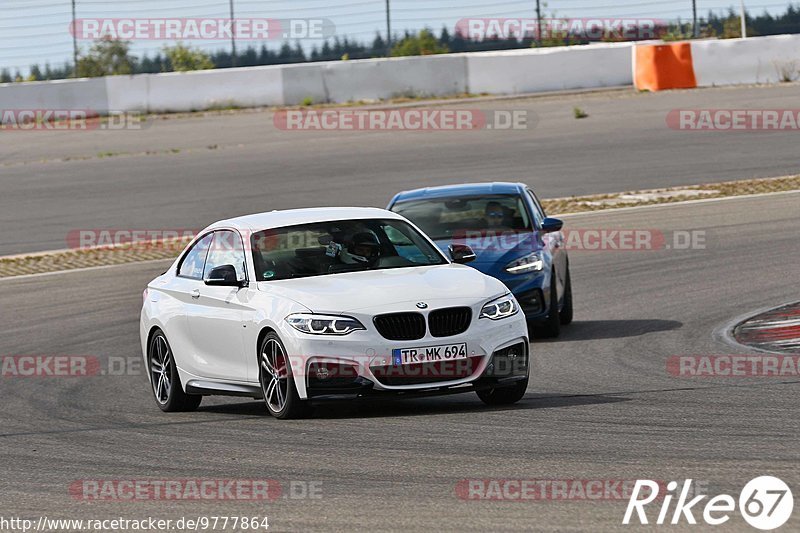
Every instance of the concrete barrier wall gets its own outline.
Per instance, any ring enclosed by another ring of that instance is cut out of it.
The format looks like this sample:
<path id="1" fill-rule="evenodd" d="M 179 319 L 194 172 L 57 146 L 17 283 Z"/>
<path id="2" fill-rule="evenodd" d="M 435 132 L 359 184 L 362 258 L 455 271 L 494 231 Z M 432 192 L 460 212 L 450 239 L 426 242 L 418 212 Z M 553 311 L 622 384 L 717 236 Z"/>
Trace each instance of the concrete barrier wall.
<path id="1" fill-rule="evenodd" d="M 295 105 L 301 103 L 306 99 L 310 99 L 314 102 L 326 102 L 328 93 L 322 73 L 322 69 L 321 64 L 315 63 L 308 63 L 306 64 L 289 65 L 283 68 L 283 79 L 282 100 L 284 105 Z"/>
<path id="2" fill-rule="evenodd" d="M 375 101 L 401 96 L 432 97 L 472 93 L 504 94 L 631 84 L 629 43 L 509 51 L 295 64 L 177 73 L 147 74 L 89 79 L 0 85 L 0 107 L 10 109 L 45 108 L 90 109 L 103 113 L 111 111 L 176 112 L 233 106 L 239 107 L 297 105 L 309 99 L 316 103 L 330 102 Z"/>
<path id="3" fill-rule="evenodd" d="M 188 111 L 235 106 L 242 107 L 251 107 L 277 105 L 283 105 L 282 69 L 274 67 L 256 67 L 227 70 L 216 70 L 150 75 L 147 99 L 148 111 L 155 112 L 180 111 Z"/>
<path id="4" fill-rule="evenodd" d="M 133 76 L 110 76 L 105 78 L 109 111 L 134 111 L 147 112 L 149 108 L 149 88 L 151 75 L 135 75 Z"/>
<path id="5" fill-rule="evenodd" d="M 293 105 L 305 101 L 338 103 L 387 99 L 398 96 L 445 96 L 465 93 L 505 95 L 546 91 L 628 85 L 633 83 L 635 47 L 648 45 L 628 43 L 599 43 L 593 45 L 417 57 L 327 62 L 200 71 L 0 85 L 0 109 L 86 109 L 100 112 L 121 111 L 163 112 L 200 110 L 232 106 L 243 107 Z M 693 67 L 697 74 L 697 83 L 702 86 L 741 83 L 764 83 L 781 81 L 782 71 L 800 68 L 800 36 L 788 35 L 740 40 L 713 40 L 692 42 Z"/>
<path id="6" fill-rule="evenodd" d="M 126 76 L 105 77 L 108 97 L 108 105 L 110 110 L 153 112 L 181 112 L 233 106 L 248 107 L 282 105 L 282 69 L 273 67 L 248 68 Z"/>
<path id="7" fill-rule="evenodd" d="M 84 110 L 105 113 L 109 109 L 107 100 L 106 83 L 104 78 L 85 79 L 0 84 L 0 109 Z"/>
<path id="8" fill-rule="evenodd" d="M 705 86 L 760 83 L 777 83 L 783 81 L 783 70 L 792 71 L 795 77 L 800 69 L 800 35 L 780 35 L 755 38 L 701 41 L 692 42 L 692 55 L 698 86 Z"/>
<path id="9" fill-rule="evenodd" d="M 394 58 L 363 61 L 324 63 L 322 70 L 330 101 L 339 102 L 375 99 L 385 99 L 404 96 L 417 97 L 443 96 L 466 93 L 467 89 L 466 75 L 467 61 L 463 55 L 441 55 L 439 56 Z"/>
<path id="10" fill-rule="evenodd" d="M 453 95 L 467 92 L 466 85 L 466 58 L 462 55 L 439 55 L 441 56 L 412 57 L 315 63 L 286 66 L 283 71 L 283 91 L 284 103 L 288 105 L 298 104 L 308 99 L 318 102 L 342 102 L 380 100 L 401 96 L 420 97 Z"/>
<path id="11" fill-rule="evenodd" d="M 628 85 L 632 85 L 631 43 L 602 43 L 593 45 L 494 52 L 483 52 L 467 54 L 468 87 L 470 93 L 512 94 L 559 90 Z"/>

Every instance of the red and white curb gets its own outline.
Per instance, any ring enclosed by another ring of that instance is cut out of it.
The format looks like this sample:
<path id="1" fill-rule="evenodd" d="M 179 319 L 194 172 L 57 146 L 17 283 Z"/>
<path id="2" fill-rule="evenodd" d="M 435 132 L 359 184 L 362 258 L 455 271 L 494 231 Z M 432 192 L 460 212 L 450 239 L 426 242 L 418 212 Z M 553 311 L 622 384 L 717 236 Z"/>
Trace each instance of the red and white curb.
<path id="1" fill-rule="evenodd" d="M 748 319 L 736 326 L 733 331 L 733 336 L 738 343 L 762 350 L 779 353 L 800 353 L 800 302 L 787 305 L 759 314 Z"/>

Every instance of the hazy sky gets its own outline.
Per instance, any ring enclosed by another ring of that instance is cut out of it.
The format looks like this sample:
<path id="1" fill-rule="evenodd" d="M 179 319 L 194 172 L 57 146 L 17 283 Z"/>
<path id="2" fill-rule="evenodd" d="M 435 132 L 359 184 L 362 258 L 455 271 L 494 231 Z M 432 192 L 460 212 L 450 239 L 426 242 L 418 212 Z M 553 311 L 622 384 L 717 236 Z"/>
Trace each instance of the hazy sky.
<path id="1" fill-rule="evenodd" d="M 72 38 L 69 31 L 71 16 L 71 0 L 0 0 L 0 68 L 20 69 L 24 74 L 32 63 L 59 65 L 72 60 Z M 386 33 L 385 0 L 343 0 L 336 4 L 318 0 L 234 0 L 236 18 L 259 17 L 278 19 L 299 19 L 322 18 L 330 20 L 335 26 L 336 34 L 370 42 L 377 32 Z M 391 0 L 392 24 L 393 33 L 407 29 L 414 30 L 427 26 L 439 31 L 444 25 L 452 31 L 458 21 L 464 18 L 504 17 L 511 18 L 533 17 L 535 13 L 535 0 L 493 2 L 488 0 Z M 114 1 L 76 0 L 78 19 L 117 18 L 150 19 L 228 17 L 228 0 L 118 0 Z M 691 0 L 551 0 L 543 3 L 545 16 L 606 18 L 631 17 L 674 19 L 691 17 Z M 789 3 L 772 0 L 744 0 L 748 10 L 757 13 L 767 10 L 773 13 L 783 12 Z M 738 10 L 739 0 L 696 0 L 701 17 L 710 10 L 721 12 L 733 7 Z M 141 40 L 133 42 L 133 53 L 140 57 L 146 53 L 152 54 L 164 45 L 165 41 Z M 230 46 L 224 41 L 184 41 L 207 51 Z M 261 46 L 261 41 L 240 42 L 241 49 L 250 44 Z M 79 46 L 86 50 L 92 42 L 79 40 Z M 281 46 L 279 39 L 266 43 L 272 47 Z M 307 40 L 302 43 L 306 48 L 318 41 Z"/>

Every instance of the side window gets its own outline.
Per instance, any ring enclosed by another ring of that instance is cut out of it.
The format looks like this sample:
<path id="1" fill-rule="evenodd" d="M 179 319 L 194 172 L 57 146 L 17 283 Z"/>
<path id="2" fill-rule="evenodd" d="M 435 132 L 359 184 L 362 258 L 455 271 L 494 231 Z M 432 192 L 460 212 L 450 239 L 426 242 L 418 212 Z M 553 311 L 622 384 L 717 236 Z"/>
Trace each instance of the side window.
<path id="1" fill-rule="evenodd" d="M 235 232 L 228 230 L 222 230 L 214 232 L 213 241 L 206 260 L 203 278 L 207 277 L 214 268 L 225 265 L 231 265 L 235 267 L 237 274 L 237 279 L 241 281 L 246 279 L 245 270 L 245 257 L 241 237 Z"/>
<path id="2" fill-rule="evenodd" d="M 413 244 L 409 238 L 400 231 L 392 226 L 386 225 L 381 226 L 390 242 L 395 246 L 412 246 Z"/>
<path id="3" fill-rule="evenodd" d="M 541 228 L 543 221 L 545 217 L 544 212 L 541 207 L 539 201 L 530 189 L 528 189 L 527 192 L 532 202 L 534 207 L 533 212 L 533 216 L 536 223 L 536 229 Z"/>
<path id="4" fill-rule="evenodd" d="M 179 267 L 178 275 L 182 277 L 201 280 L 203 276 L 203 269 L 206 258 L 212 239 L 212 234 L 208 234 L 198 241 L 185 256 Z"/>

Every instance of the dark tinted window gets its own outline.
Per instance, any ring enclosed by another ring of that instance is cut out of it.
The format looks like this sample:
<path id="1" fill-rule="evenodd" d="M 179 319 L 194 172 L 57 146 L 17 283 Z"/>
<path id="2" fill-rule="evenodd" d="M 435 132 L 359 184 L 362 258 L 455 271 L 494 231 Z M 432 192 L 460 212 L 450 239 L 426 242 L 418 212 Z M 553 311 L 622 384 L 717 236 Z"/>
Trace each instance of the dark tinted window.
<path id="1" fill-rule="evenodd" d="M 324 275 L 344 272 L 434 265 L 447 263 L 441 253 L 410 225 L 401 220 L 347 220 L 307 224 L 267 230 L 252 235 L 253 258 L 258 282 Z"/>
<path id="2" fill-rule="evenodd" d="M 393 211 L 401 214 L 413 222 L 432 238 L 438 240 L 461 236 L 473 231 L 524 231 L 533 229 L 522 198 L 516 195 L 496 195 L 483 197 L 458 197 L 417 200 L 398 203 L 392 207 Z"/>

